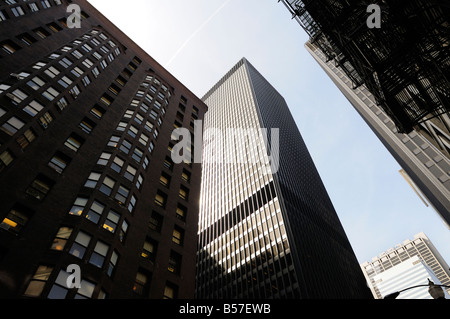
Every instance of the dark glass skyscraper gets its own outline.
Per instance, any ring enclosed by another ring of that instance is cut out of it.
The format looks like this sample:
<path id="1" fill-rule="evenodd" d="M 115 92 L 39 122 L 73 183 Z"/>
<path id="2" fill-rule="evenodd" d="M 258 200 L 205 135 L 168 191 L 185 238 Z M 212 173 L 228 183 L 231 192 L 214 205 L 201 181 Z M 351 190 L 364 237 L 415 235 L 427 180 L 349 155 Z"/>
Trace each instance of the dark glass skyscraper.
<path id="1" fill-rule="evenodd" d="M 244 57 L 202 99 L 210 108 L 205 117 L 202 184 L 200 207 L 199 242 L 196 297 L 204 298 L 372 298 L 356 258 L 329 197 L 284 99 Z M 254 160 L 257 153 L 260 160 Z"/>
<path id="2" fill-rule="evenodd" d="M 195 261 L 200 183 L 200 164 L 174 164 L 171 159 L 171 135 L 174 128 L 185 127 L 193 132 L 195 119 L 202 119 L 206 109 L 204 103 L 86 1 L 47 0 L 43 1 L 1 1 L 0 7 L 0 298 L 194 298 Z M 69 4 L 80 6 L 81 28 L 72 28 L 67 18 L 73 11 L 66 12 Z"/>

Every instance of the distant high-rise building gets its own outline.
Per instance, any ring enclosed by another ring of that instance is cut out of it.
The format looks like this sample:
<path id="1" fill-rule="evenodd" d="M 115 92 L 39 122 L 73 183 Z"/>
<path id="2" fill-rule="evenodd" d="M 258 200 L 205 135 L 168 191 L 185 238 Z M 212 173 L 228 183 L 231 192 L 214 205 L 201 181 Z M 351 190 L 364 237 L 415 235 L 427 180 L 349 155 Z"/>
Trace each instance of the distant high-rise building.
<path id="1" fill-rule="evenodd" d="M 200 209 L 196 296 L 202 298 L 372 298 L 351 246 L 305 144 L 284 99 L 244 57 L 202 98 L 210 109 L 205 117 L 202 182 Z"/>
<path id="2" fill-rule="evenodd" d="M 446 1 L 413 0 L 363 1 L 324 0 L 320 1 L 308 0 L 282 0 L 285 5 L 310 37 L 311 43 L 321 50 L 327 61 L 334 61 L 348 77 L 355 89 L 363 85 L 372 95 L 377 104 L 391 120 L 399 132 L 408 134 L 415 131 L 427 139 L 450 160 L 450 38 L 449 33 L 450 9 Z"/>
<path id="3" fill-rule="evenodd" d="M 388 273 L 387 277 L 381 276 L 386 272 L 394 267 L 406 262 L 410 265 L 412 258 L 418 257 L 430 270 L 420 269 L 417 271 L 427 276 L 426 271 L 433 273 L 442 285 L 450 285 L 450 270 L 448 265 L 429 239 L 423 232 L 415 235 L 413 240 L 406 240 L 402 243 L 382 253 L 378 256 L 373 258 L 372 261 L 360 264 L 372 292 L 375 298 L 382 299 L 385 295 L 395 291 L 395 289 L 390 290 L 390 288 L 384 284 L 381 292 L 379 285 L 382 281 L 378 279 L 394 278 L 390 280 L 395 280 L 394 276 L 399 276 L 398 269 L 393 272 Z M 416 285 L 427 284 L 427 281 L 414 283 L 414 278 L 419 279 L 415 274 L 408 279 L 408 284 L 404 288 Z M 445 290 L 450 294 L 450 287 Z M 406 266 L 407 270 L 411 267 Z M 402 289 L 400 286 L 396 289 Z M 399 271 L 403 272 L 403 268 Z M 415 293 L 411 290 L 411 294 Z"/>
<path id="4" fill-rule="evenodd" d="M 445 224 L 450 228 L 450 159 L 442 154 L 441 150 L 436 147 L 428 139 L 414 131 L 408 134 L 399 133 L 393 121 L 376 102 L 374 97 L 364 85 L 354 89 L 352 82 L 340 66 L 336 66 L 333 61 L 327 61 L 326 56 L 314 45 L 309 40 L 305 47 L 321 67 L 349 101 L 404 170 L 402 174 L 411 185 L 417 187 L 440 216 Z M 413 180 L 411 184 L 409 179 Z"/>
<path id="5" fill-rule="evenodd" d="M 171 159 L 171 135 L 176 126 L 194 129 L 193 122 L 204 117 L 206 105 L 85 0 L 49 0 L 32 2 L 4 1 L 0 4 L 0 200 L 0 296 L 4 298 L 193 298 L 197 244 L 198 200 L 200 189 L 200 164 L 174 164 Z M 79 28 L 68 20 L 78 9 L 81 17 Z"/>
<path id="6" fill-rule="evenodd" d="M 441 283 L 430 268 L 417 256 L 414 256 L 409 259 L 379 274 L 374 276 L 373 280 L 382 298 L 396 292 L 401 292 L 396 299 L 433 299 L 432 295 L 429 293 L 428 289 L 429 281 L 436 285 L 441 285 Z M 448 299 L 449 295 L 444 289 L 444 298 Z M 443 289 L 444 287 L 439 288 Z"/>

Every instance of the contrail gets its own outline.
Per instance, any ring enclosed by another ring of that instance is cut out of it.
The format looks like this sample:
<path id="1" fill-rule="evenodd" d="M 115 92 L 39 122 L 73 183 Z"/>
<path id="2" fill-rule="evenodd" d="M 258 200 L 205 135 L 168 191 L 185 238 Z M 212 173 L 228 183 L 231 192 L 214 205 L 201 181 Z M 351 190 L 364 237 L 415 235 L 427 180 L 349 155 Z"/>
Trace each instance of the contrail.
<path id="1" fill-rule="evenodd" d="M 167 62 L 166 67 L 170 65 L 172 62 L 178 55 L 183 49 L 200 31 L 218 14 L 231 0 L 227 0 L 207 19 L 203 22 L 197 30 L 193 32 L 191 36 L 189 36 L 186 40 L 181 46 L 175 53 L 169 61 Z"/>

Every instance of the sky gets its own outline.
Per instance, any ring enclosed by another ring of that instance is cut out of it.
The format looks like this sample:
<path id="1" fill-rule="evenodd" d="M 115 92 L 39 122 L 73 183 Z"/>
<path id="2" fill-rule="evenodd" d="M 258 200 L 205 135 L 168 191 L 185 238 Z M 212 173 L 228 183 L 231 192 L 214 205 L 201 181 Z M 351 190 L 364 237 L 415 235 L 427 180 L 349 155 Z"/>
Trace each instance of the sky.
<path id="1" fill-rule="evenodd" d="M 421 232 L 425 233 L 446 261 L 450 264 L 450 232 L 436 212 L 430 207 L 426 207 L 399 173 L 401 168 L 360 116 L 305 49 L 304 45 L 308 37 L 283 4 L 276 0 L 87 0 L 93 5 L 151 56 L 200 98 L 230 70 L 244 56 L 277 90 L 285 99 L 311 154 L 359 262 L 371 261 L 374 257 Z"/>

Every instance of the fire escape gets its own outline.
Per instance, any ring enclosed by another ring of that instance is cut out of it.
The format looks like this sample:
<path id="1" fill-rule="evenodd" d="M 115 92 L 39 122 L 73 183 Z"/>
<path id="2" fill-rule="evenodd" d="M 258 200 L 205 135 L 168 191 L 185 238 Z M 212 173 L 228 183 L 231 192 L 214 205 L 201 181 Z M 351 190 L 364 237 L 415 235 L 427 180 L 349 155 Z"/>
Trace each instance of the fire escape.
<path id="1" fill-rule="evenodd" d="M 395 123 L 400 133 L 409 133 L 423 122 L 445 114 L 450 115 L 450 3 L 442 0 L 348 0 L 283 0 L 295 18 L 309 35 L 311 43 L 320 49 L 326 56 L 328 60 L 332 60 L 347 74 L 356 88 L 364 83 L 375 97 L 377 102 Z M 368 28 L 367 21 L 370 14 L 366 11 L 370 4 L 377 4 L 381 9 L 381 28 Z"/>

